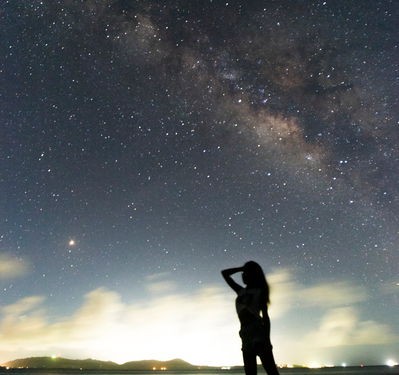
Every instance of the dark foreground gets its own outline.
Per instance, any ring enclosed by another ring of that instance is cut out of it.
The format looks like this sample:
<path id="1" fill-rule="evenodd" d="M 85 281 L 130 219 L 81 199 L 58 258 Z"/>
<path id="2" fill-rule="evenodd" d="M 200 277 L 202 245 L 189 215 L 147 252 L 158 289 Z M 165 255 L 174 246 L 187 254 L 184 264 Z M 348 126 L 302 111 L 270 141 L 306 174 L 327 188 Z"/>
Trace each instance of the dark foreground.
<path id="1" fill-rule="evenodd" d="M 0 375 L 15 375 L 19 374 L 24 375 L 74 375 L 78 374 L 85 375 L 151 375 L 212 375 L 244 375 L 243 370 L 235 370 L 183 371 L 123 371 L 101 370 L 79 370 L 35 369 L 28 369 L 18 369 L 0 370 Z M 315 369 L 301 368 L 284 368 L 279 370 L 281 375 L 399 375 L 399 367 L 377 366 L 368 366 L 364 367 L 339 367 Z M 260 375 L 265 375 L 265 371 L 261 370 L 257 373 Z"/>

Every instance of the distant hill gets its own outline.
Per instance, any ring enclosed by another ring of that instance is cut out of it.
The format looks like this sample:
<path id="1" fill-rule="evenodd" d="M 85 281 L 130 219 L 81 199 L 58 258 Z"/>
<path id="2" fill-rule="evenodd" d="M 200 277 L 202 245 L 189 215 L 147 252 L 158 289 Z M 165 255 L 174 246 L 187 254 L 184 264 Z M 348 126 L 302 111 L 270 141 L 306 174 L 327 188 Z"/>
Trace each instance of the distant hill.
<path id="1" fill-rule="evenodd" d="M 121 365 L 120 365 L 119 369 L 128 370 L 145 370 L 162 369 L 160 368 L 171 370 L 197 370 L 198 367 L 180 359 L 172 359 L 174 360 L 165 361 L 149 360 L 135 361 L 127 362 Z M 201 368 L 205 368 L 202 365 Z"/>
<path id="2" fill-rule="evenodd" d="M 114 362 L 108 361 L 102 361 L 90 359 L 79 360 L 75 360 L 58 357 L 33 357 L 29 358 L 18 359 L 1 364 L 10 368 L 50 369 L 69 369 L 100 370 L 127 370 L 146 371 L 153 370 L 192 371 L 200 369 L 207 370 L 219 369 L 217 367 L 201 366 L 196 366 L 180 359 L 175 359 L 167 361 L 150 360 L 132 361 L 120 365 Z"/>
<path id="3" fill-rule="evenodd" d="M 18 359 L 4 363 L 3 366 L 6 366 L 10 368 L 33 368 L 44 369 L 42 368 L 51 369 L 81 369 L 79 368 L 98 370 L 102 369 L 107 370 L 119 369 L 119 365 L 113 362 L 101 361 L 91 359 L 77 360 L 68 359 L 59 357 L 55 358 L 51 357 L 32 357 L 28 358 Z"/>

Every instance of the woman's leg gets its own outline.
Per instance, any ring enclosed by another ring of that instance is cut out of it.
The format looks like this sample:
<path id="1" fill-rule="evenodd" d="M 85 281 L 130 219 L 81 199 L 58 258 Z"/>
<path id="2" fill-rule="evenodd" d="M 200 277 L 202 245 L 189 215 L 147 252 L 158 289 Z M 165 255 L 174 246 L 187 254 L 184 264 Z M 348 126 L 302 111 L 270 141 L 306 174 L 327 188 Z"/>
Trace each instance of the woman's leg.
<path id="1" fill-rule="evenodd" d="M 244 350 L 243 351 L 243 357 L 245 373 L 247 375 L 256 375 L 257 373 L 256 353 L 252 351 Z"/>
<path id="2" fill-rule="evenodd" d="M 265 370 L 268 375 L 279 375 L 279 372 L 275 363 L 274 357 L 273 354 L 271 346 L 270 348 L 262 348 L 258 353 L 259 356 L 261 360 L 263 366 Z"/>

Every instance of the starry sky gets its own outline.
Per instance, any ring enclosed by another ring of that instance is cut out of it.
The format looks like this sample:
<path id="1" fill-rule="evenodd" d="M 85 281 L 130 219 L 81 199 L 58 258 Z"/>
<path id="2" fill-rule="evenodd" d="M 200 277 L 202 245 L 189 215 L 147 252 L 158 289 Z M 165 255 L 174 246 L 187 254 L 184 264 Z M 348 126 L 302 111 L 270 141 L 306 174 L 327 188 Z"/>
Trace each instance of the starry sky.
<path id="1" fill-rule="evenodd" d="M 399 216 L 398 43 L 398 2 L 374 0 L 280 1 L 205 0 L 201 1 L 99 0 L 3 0 L 0 9 L 0 363 L 19 357 L 45 355 L 124 361 L 149 358 L 164 359 L 179 357 L 196 364 L 228 365 L 241 363 L 238 319 L 234 310 L 234 293 L 224 284 L 219 270 L 253 259 L 262 265 L 271 286 L 272 343 L 278 364 L 376 364 L 399 361 L 399 294 Z"/>

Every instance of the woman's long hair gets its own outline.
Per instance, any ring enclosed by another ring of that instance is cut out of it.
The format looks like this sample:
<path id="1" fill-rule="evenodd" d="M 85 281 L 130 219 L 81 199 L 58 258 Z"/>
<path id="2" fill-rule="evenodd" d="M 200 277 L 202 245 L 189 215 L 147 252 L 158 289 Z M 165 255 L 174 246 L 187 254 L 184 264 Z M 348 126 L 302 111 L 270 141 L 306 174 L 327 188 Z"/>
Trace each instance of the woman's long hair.
<path id="1" fill-rule="evenodd" d="M 269 286 L 266 279 L 265 275 L 260 265 L 253 261 L 249 261 L 244 264 L 244 269 L 246 281 L 248 287 L 253 287 L 261 289 L 263 297 L 267 304 L 271 303 L 270 302 L 269 293 Z"/>

